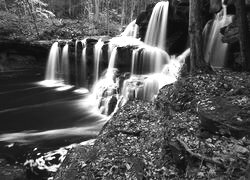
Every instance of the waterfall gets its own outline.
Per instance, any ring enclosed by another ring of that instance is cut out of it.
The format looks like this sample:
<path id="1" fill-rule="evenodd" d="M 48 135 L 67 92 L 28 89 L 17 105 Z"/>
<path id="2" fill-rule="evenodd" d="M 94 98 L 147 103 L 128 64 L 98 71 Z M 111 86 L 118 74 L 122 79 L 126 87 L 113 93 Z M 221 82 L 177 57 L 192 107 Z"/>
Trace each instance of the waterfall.
<path id="1" fill-rule="evenodd" d="M 45 80 L 50 80 L 54 81 L 57 80 L 58 76 L 57 76 L 59 68 L 59 51 L 58 42 L 54 42 L 56 43 L 53 43 L 52 47 L 51 47 L 47 63 L 45 76 Z"/>
<path id="2" fill-rule="evenodd" d="M 108 69 L 112 69 L 111 70 L 115 68 L 115 64 L 117 55 L 117 47 L 115 47 L 112 51 L 109 62 Z"/>
<path id="3" fill-rule="evenodd" d="M 127 36 L 136 38 L 137 37 L 138 29 L 138 25 L 136 24 L 136 20 L 135 20 L 131 22 L 126 28 L 122 34 L 121 32 L 121 36 Z"/>
<path id="4" fill-rule="evenodd" d="M 148 27 L 145 38 L 145 43 L 152 46 L 162 48 L 160 49 L 165 49 L 166 45 L 167 30 L 168 12 L 169 7 L 169 3 L 168 1 L 166 2 L 161 2 L 157 3 L 153 10 L 148 26 Z"/>
<path id="5" fill-rule="evenodd" d="M 75 43 L 75 82 L 76 86 L 79 86 L 78 82 L 79 84 L 78 75 L 78 42 L 80 41 L 76 40 Z"/>
<path id="6" fill-rule="evenodd" d="M 81 81 L 80 84 L 84 87 L 88 86 L 87 85 L 87 61 L 86 52 L 87 48 L 86 44 L 86 40 L 82 42 L 83 46 L 82 54 L 81 59 L 81 79 L 80 77 Z"/>
<path id="7" fill-rule="evenodd" d="M 137 67 L 137 63 L 139 55 L 139 50 L 141 49 L 135 49 L 134 51 L 133 49 L 132 56 L 132 60 L 131 64 L 132 62 L 131 67 L 131 74 L 136 74 Z"/>
<path id="8" fill-rule="evenodd" d="M 69 49 L 69 45 L 67 44 L 63 47 L 62 54 L 61 70 L 60 74 L 61 72 L 61 79 L 63 80 L 65 84 L 69 84 L 70 83 L 70 79 L 69 77 L 70 73 L 69 68 L 69 53 L 68 55 L 69 51 L 68 53 Z"/>
<path id="9" fill-rule="evenodd" d="M 95 44 L 94 49 L 94 82 L 97 82 L 99 78 L 99 72 L 100 74 L 99 70 L 100 66 L 100 61 L 102 58 L 102 48 L 104 44 L 105 43 L 101 40 L 103 39 L 99 39 L 97 43 Z"/>
<path id="10" fill-rule="evenodd" d="M 222 34 L 220 33 L 220 29 L 228 25 L 232 22 L 232 16 L 227 14 L 225 5 L 223 5 L 223 9 L 222 12 L 218 13 L 212 23 L 211 27 L 210 28 L 208 23 L 203 31 L 204 41 L 204 58 L 206 62 L 211 64 L 212 67 L 224 67 L 226 64 L 227 60 L 228 44 L 222 42 Z"/>
<path id="11" fill-rule="evenodd" d="M 109 62 L 105 75 L 100 77 L 101 72 L 100 63 L 103 58 L 103 50 L 104 42 L 100 38 L 94 46 L 93 73 L 93 88 L 91 96 L 91 101 L 95 102 L 97 107 L 100 112 L 109 115 L 116 109 L 119 104 L 123 104 L 130 99 L 139 99 L 152 101 L 161 88 L 165 85 L 175 82 L 178 76 L 179 69 L 187 56 L 190 52 L 190 50 L 185 51 L 184 53 L 176 58 L 171 58 L 165 50 L 166 48 L 167 26 L 169 2 L 160 2 L 156 4 L 149 22 L 145 39 L 145 43 L 136 38 L 137 30 L 136 20 L 130 23 L 123 33 L 119 37 L 115 37 L 109 40 L 108 49 L 108 56 Z M 84 88 L 87 80 L 86 45 L 86 39 L 81 42 L 83 47 L 80 68 L 78 63 L 76 61 L 76 68 L 78 77 L 80 73 L 81 78 L 77 77 L 82 82 Z M 69 73 L 68 44 L 66 44 L 63 49 L 61 60 L 61 73 L 65 83 L 69 83 Z M 128 53 L 131 50 L 132 57 L 125 60 L 128 64 L 132 63 L 130 67 L 126 67 L 130 73 L 123 73 L 123 70 L 116 74 L 119 63 L 124 64 L 120 60 L 122 54 L 117 54 L 123 51 L 124 47 Z M 58 58 L 58 54 L 53 49 L 54 55 L 52 56 Z M 77 47 L 75 47 L 75 52 L 77 57 Z M 77 46 L 78 40 L 75 45 Z M 121 101 L 122 98 L 125 101 Z"/>

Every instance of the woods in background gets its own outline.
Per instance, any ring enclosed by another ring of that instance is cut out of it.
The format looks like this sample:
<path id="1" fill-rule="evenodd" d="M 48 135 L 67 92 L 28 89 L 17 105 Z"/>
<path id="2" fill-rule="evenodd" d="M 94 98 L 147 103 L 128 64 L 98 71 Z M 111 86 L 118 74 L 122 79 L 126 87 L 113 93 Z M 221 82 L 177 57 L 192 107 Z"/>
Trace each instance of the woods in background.
<path id="1" fill-rule="evenodd" d="M 0 35 L 6 36 L 10 36 L 14 39 L 24 35 L 24 38 L 43 39 L 55 38 L 59 37 L 64 38 L 70 38 L 74 36 L 95 35 L 115 35 L 124 28 L 123 27 L 136 18 L 141 11 L 145 10 L 146 6 L 151 3 L 157 2 L 160 0 L 0 0 Z"/>

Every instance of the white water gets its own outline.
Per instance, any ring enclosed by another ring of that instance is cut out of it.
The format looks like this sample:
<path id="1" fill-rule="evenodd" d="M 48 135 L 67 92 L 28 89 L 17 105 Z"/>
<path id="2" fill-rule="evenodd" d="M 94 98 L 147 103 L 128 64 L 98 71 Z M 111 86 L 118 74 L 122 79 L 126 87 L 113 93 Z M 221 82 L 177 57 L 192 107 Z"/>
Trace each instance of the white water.
<path id="1" fill-rule="evenodd" d="M 167 30 L 168 12 L 169 7 L 169 3 L 168 1 L 166 2 L 161 2 L 157 3 L 153 10 L 149 23 L 145 38 L 145 43 L 152 46 L 162 48 L 160 49 L 165 49 L 166 45 Z"/>
<path id="2" fill-rule="evenodd" d="M 63 83 L 68 84 L 70 83 L 69 80 L 69 53 L 68 55 L 69 51 L 68 53 L 69 49 L 69 45 L 67 44 L 63 47 L 62 54 L 61 70 L 60 74 L 61 72 L 61 79 L 65 82 Z"/>
<path id="3" fill-rule="evenodd" d="M 47 63 L 46 70 L 45 79 L 48 80 L 52 81 L 57 80 L 57 75 L 59 68 L 59 51 L 58 42 L 54 42 L 52 46 L 50 51 Z"/>
<path id="4" fill-rule="evenodd" d="M 94 82 L 97 82 L 99 78 L 99 74 L 100 72 L 99 73 L 100 66 L 100 62 L 102 58 L 102 48 L 104 44 L 105 43 L 101 40 L 103 39 L 99 39 L 97 43 L 95 44 L 94 49 Z"/>
<path id="5" fill-rule="evenodd" d="M 136 38 L 137 37 L 138 29 L 138 25 L 136 24 L 136 20 L 135 20 L 131 22 L 126 28 L 122 34 L 121 32 L 121 36 L 126 36 Z"/>
<path id="6" fill-rule="evenodd" d="M 228 48 L 228 44 L 222 42 L 222 34 L 220 33 L 220 29 L 228 25 L 232 22 L 232 17 L 231 15 L 227 15 L 226 8 L 224 5 L 223 8 L 222 12 L 218 13 L 215 18 L 212 24 L 210 31 L 209 32 L 209 28 L 208 24 L 204 30 L 205 41 L 204 46 L 204 55 L 205 61 L 211 65 L 213 67 L 224 67 L 226 64 L 227 60 Z"/>
<path id="7" fill-rule="evenodd" d="M 81 64 L 82 62 L 81 67 L 81 78 L 82 76 L 81 80 L 82 82 L 80 83 L 84 86 L 82 87 L 86 87 L 87 85 L 87 67 L 86 56 L 86 52 L 87 48 L 85 46 L 82 51 L 82 57 L 81 62 L 82 60 Z"/>
<path id="8" fill-rule="evenodd" d="M 109 43 L 109 53 L 108 51 L 109 63 L 105 75 L 100 78 L 100 62 L 102 59 L 102 48 L 104 43 L 100 38 L 94 47 L 94 77 L 93 96 L 95 99 L 97 106 L 103 113 L 107 112 L 106 106 L 108 106 L 110 98 L 115 96 L 119 99 L 118 95 L 123 95 L 127 100 L 133 93 L 136 99 L 153 100 L 155 95 L 157 94 L 160 88 L 167 84 L 175 82 L 178 76 L 178 72 L 182 62 L 180 57 L 175 58 L 171 58 L 166 51 L 164 51 L 166 45 L 167 33 L 167 26 L 169 2 L 158 2 L 156 5 L 152 13 L 144 42 L 143 42 L 136 38 L 137 30 L 136 20 L 130 23 L 120 37 L 112 38 Z M 132 47 L 134 48 L 131 59 L 127 59 L 129 64 L 131 60 L 131 65 L 130 69 L 131 73 L 131 77 L 124 81 L 122 93 L 118 94 L 119 84 L 119 79 L 116 77 L 115 68 L 120 68 L 116 65 L 119 58 L 117 48 L 120 47 Z M 86 44 L 84 40 L 84 46 L 82 54 L 82 65 L 85 65 L 85 66 L 80 69 L 86 72 Z M 67 74 L 67 68 L 62 68 L 63 72 Z M 62 52 L 66 52 L 67 45 Z M 81 75 L 82 76 L 87 77 L 87 75 Z"/>

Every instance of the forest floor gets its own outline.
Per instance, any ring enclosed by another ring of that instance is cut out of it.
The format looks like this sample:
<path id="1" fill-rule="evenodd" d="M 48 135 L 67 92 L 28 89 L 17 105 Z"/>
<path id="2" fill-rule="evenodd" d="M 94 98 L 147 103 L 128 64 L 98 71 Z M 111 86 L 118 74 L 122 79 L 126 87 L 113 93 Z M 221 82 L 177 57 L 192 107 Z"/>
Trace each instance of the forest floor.
<path id="1" fill-rule="evenodd" d="M 217 71 L 212 74 L 203 74 L 181 78 L 174 84 L 168 85 L 161 89 L 159 94 L 155 102 L 129 101 L 126 105 L 116 112 L 103 128 L 93 146 L 79 146 L 69 152 L 64 162 L 54 178 L 57 179 L 85 179 L 89 180 L 94 179 L 242 179 L 250 179 L 250 74 L 226 71 Z"/>

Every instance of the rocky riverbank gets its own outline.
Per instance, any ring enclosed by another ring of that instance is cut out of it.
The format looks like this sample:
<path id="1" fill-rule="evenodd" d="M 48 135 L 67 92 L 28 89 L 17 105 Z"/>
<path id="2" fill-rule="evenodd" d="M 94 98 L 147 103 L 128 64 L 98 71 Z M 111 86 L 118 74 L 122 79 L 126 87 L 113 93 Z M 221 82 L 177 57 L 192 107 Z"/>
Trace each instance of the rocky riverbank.
<path id="1" fill-rule="evenodd" d="M 130 101 L 116 113 L 111 119 L 103 128 L 93 146 L 81 147 L 76 148 L 69 152 L 67 157 L 54 179 L 173 179 L 249 179 L 250 157 L 250 90 L 250 74 L 225 71 L 218 71 L 213 74 L 202 74 L 190 77 L 181 78 L 174 84 L 166 86 L 161 90 L 157 98 L 154 103 L 139 101 Z"/>

